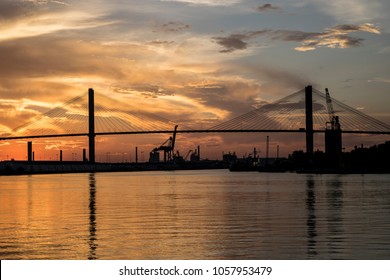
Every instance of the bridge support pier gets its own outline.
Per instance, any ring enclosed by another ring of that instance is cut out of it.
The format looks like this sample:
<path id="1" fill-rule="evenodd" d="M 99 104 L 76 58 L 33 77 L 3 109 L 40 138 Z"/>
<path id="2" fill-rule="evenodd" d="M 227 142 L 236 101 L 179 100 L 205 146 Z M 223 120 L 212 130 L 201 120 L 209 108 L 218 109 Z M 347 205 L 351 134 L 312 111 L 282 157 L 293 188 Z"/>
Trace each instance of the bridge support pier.
<path id="1" fill-rule="evenodd" d="M 312 86 L 310 85 L 305 88 L 305 106 L 306 112 L 305 110 L 306 118 L 306 152 L 309 157 L 313 156 L 314 146 L 314 141 L 313 120 L 313 105 L 312 90 Z"/>
<path id="2" fill-rule="evenodd" d="M 33 157 L 32 142 L 30 141 L 28 142 L 27 143 L 27 158 L 28 162 L 32 162 L 33 161 Z"/>
<path id="3" fill-rule="evenodd" d="M 88 92 L 88 98 L 89 118 L 89 131 L 88 135 L 89 141 L 89 162 L 91 163 L 95 163 L 95 133 L 94 114 L 94 91 L 91 87 Z"/>

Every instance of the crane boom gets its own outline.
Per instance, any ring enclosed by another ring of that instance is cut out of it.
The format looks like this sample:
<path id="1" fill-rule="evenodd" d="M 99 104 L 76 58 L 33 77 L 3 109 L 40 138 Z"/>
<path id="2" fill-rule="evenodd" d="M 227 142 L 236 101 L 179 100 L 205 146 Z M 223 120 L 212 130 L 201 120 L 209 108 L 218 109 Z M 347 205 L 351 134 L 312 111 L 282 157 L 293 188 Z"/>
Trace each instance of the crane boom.
<path id="1" fill-rule="evenodd" d="M 174 129 L 173 135 L 158 147 L 157 147 L 152 150 L 152 153 L 160 151 L 163 151 L 164 153 L 164 162 L 173 160 L 174 152 L 174 148 L 176 139 L 176 135 L 178 126 L 177 124 Z"/>
<path id="2" fill-rule="evenodd" d="M 185 154 L 184 160 L 187 160 L 189 155 L 190 155 L 190 153 L 194 152 L 191 150 L 189 150 L 186 155 Z"/>
<path id="3" fill-rule="evenodd" d="M 175 143 L 176 139 L 176 136 L 178 125 L 175 125 L 175 126 L 172 139 L 171 144 L 172 150 L 174 150 Z"/>
<path id="4" fill-rule="evenodd" d="M 327 129 L 332 129 L 332 130 L 336 129 L 340 129 L 339 117 L 337 116 L 335 116 L 335 112 L 334 111 L 332 102 L 328 88 L 325 89 L 326 93 L 326 101 L 329 118 L 329 122 L 327 122 Z"/>
<path id="5" fill-rule="evenodd" d="M 332 102 L 328 88 L 325 89 L 326 93 L 326 100 L 327 108 L 329 116 L 329 121 L 332 122 L 334 117 L 334 111 Z"/>

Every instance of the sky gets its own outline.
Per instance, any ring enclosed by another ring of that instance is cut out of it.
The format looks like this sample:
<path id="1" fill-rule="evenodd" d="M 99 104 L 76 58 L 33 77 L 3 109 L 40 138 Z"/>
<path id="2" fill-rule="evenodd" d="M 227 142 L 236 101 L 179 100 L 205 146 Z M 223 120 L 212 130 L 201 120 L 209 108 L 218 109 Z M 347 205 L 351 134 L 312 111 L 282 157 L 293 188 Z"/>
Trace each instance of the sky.
<path id="1" fill-rule="evenodd" d="M 145 1 L 119 0 L 52 1 L 48 0 L 0 0 L 0 133 L 6 133 L 47 111 L 93 88 L 97 92 L 174 121 L 183 120 L 194 128 L 204 128 L 247 112 L 263 104 L 272 102 L 301 89 L 310 84 L 321 91 L 328 87 L 333 97 L 389 124 L 390 120 L 390 18 L 390 2 L 386 0 L 365 1 L 361 0 L 265 1 L 239 0 L 149 0 Z M 264 152 L 266 135 L 205 135 L 179 135 L 177 146 L 183 154 L 201 144 L 203 157 L 217 158 L 224 152 L 250 153 L 254 146 Z M 134 146 L 139 146 L 146 161 L 151 149 L 162 143 L 170 135 L 151 135 L 153 136 L 97 137 L 97 159 L 118 158 L 134 159 Z M 33 140 L 37 159 L 55 159 L 59 149 L 66 151 L 66 158 L 80 156 L 82 148 L 88 146 L 85 138 Z M 26 159 L 26 141 L 1 141 L 0 146 L 0 159 Z M 272 152 L 278 144 L 282 154 L 286 155 L 294 149 L 304 149 L 303 137 L 271 135 Z M 388 140 L 384 137 L 363 137 L 355 144 L 350 136 L 345 139 L 346 145 L 374 144 Z"/>

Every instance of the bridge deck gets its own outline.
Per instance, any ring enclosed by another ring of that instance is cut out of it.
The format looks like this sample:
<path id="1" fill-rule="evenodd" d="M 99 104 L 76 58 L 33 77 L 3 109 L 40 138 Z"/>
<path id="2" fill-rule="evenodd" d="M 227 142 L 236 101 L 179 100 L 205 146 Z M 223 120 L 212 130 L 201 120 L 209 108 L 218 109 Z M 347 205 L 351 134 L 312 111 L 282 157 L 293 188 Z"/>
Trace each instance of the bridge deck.
<path id="1" fill-rule="evenodd" d="M 177 133 L 303 133 L 307 132 L 303 129 L 299 130 L 259 130 L 254 129 L 250 130 L 177 130 Z M 0 141 L 9 140 L 29 139 L 40 138 L 50 138 L 71 137 L 88 136 L 88 133 L 79 133 L 77 134 L 68 134 L 46 135 L 20 136 L 0 137 Z M 172 134 L 174 130 L 157 130 L 155 131 L 139 131 L 117 132 L 101 132 L 95 133 L 96 136 L 109 135 L 129 135 L 152 134 Z M 363 134 L 390 135 L 390 131 L 387 132 L 383 131 L 342 131 L 343 134 Z M 313 133 L 324 133 L 326 130 L 314 130 Z"/>

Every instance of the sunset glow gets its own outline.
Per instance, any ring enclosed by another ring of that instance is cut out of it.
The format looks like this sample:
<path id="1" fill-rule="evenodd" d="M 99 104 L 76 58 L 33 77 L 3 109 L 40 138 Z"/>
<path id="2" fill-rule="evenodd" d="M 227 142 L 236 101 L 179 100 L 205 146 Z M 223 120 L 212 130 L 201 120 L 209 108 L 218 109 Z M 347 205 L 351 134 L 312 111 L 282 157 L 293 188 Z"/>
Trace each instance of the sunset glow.
<path id="1" fill-rule="evenodd" d="M 390 125 L 390 50 L 390 24 L 388 20 L 389 2 L 384 0 L 364 1 L 358 0 L 274 1 L 270 3 L 258 1 L 228 0 L 215 1 L 201 0 L 102 1 L 98 0 L 76 1 L 0 0 L 0 135 L 7 135 L 19 127 L 32 122 L 48 111 L 94 88 L 97 95 L 96 103 L 112 106 L 118 111 L 133 110 L 153 114 L 172 122 L 167 124 L 173 128 L 175 123 L 195 129 L 205 129 L 293 93 L 310 84 L 319 90 L 329 88 L 333 97 Z M 221 158 L 222 152 L 234 151 L 241 156 L 257 147 L 260 151 L 265 149 L 266 134 L 233 135 L 229 134 L 184 134 L 177 137 L 177 149 L 183 154 L 201 144 L 203 158 Z M 97 159 L 106 160 L 109 152 L 113 161 L 131 160 L 137 145 L 146 161 L 152 149 L 171 136 L 161 135 L 96 137 Z M 89 147 L 86 137 L 33 140 L 36 159 L 56 160 L 60 149 L 64 151 L 65 159 L 81 158 L 82 149 Z M 271 135 L 273 154 L 279 144 L 281 153 L 285 156 L 295 149 L 304 149 L 304 135 Z M 0 160 L 26 158 L 26 140 L 0 141 Z M 88 124 L 81 124 L 78 119 L 61 116 L 55 121 L 62 121 L 62 128 L 55 123 L 45 122 L 47 131 L 62 133 L 70 127 L 82 129 Z M 346 150 L 359 144 L 372 145 L 389 140 L 387 136 L 345 136 Z M 68 104 L 66 109 L 76 115 L 87 115 L 75 104 Z M 319 150 L 323 148 L 322 138 L 317 141 Z M 99 116 L 109 118 L 108 112 Z M 99 95 L 108 97 L 99 100 Z"/>

